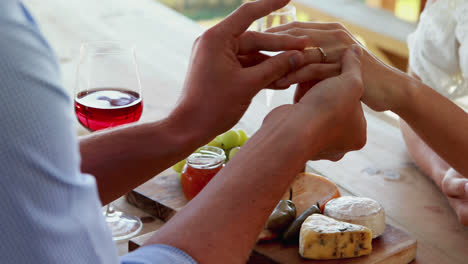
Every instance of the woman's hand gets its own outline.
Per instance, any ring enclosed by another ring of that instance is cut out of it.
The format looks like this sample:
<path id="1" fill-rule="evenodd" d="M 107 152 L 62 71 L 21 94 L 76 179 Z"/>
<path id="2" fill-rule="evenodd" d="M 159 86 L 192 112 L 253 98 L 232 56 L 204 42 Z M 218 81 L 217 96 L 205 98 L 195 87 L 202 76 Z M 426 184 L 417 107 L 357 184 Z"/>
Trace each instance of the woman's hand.
<path id="1" fill-rule="evenodd" d="M 334 161 L 341 159 L 346 152 L 362 148 L 366 141 L 366 121 L 364 117 L 360 99 L 364 90 L 362 80 L 360 66 L 361 49 L 357 44 L 347 50 L 342 58 L 342 68 L 341 75 L 321 81 L 306 92 L 304 96 L 295 104 L 281 106 L 275 109 L 266 117 L 260 130 L 269 130 L 271 134 L 278 130 L 287 131 L 291 138 L 296 138 L 296 145 L 291 147 L 305 154 L 305 160 L 316 159 L 328 159 Z M 278 133 L 283 135 L 286 133 Z"/>
<path id="2" fill-rule="evenodd" d="M 460 223 L 468 227 L 468 179 L 456 171 L 452 168 L 449 168 L 445 174 L 442 180 L 441 184 L 441 188 L 444 193 L 447 197 L 458 218 Z"/>
<path id="3" fill-rule="evenodd" d="M 215 136 L 227 130 L 236 124 L 248 108 L 253 97 L 262 89 L 268 87 L 286 74 L 302 66 L 305 60 L 302 50 L 306 47 L 307 38 L 303 36 L 284 35 L 246 31 L 252 22 L 286 5 L 289 0 L 262 0 L 245 3 L 220 23 L 209 29 L 196 40 L 194 44 L 188 73 L 179 105 L 172 115 L 182 119 L 187 130 L 196 131 L 194 136 L 208 141 Z M 261 50 L 276 51 L 286 51 L 271 58 L 260 53 Z M 320 62 L 320 52 L 308 54 L 308 60 Z"/>
<path id="4" fill-rule="evenodd" d="M 441 185 L 443 191 L 447 197 L 450 204 L 454 210 L 457 216 L 460 223 L 468 227 L 468 179 L 463 176 L 456 171 L 451 167 L 445 174 L 442 180 Z"/>
<path id="5" fill-rule="evenodd" d="M 385 64 L 363 47 L 364 53 L 361 59 L 362 69 L 362 76 L 365 89 L 362 100 L 365 103 L 375 111 L 395 110 L 398 106 L 403 92 L 396 87 L 391 87 L 395 82 L 401 78 L 402 72 Z M 294 36 L 307 36 L 307 46 L 311 47 L 321 47 L 327 55 L 326 62 L 330 65 L 335 65 L 339 62 L 344 51 L 354 44 L 359 44 L 358 40 L 342 25 L 338 23 L 293 22 L 289 24 L 276 27 L 268 30 L 267 32 Z M 307 82 L 311 76 L 317 75 L 317 67 L 311 66 L 305 66 L 298 70 L 289 74 L 282 80 L 275 83 L 279 86 L 283 85 L 288 86 L 294 83 L 300 83 L 296 92 L 295 101 L 299 100 L 312 86 L 314 83 Z"/>
<path id="6" fill-rule="evenodd" d="M 454 198 L 463 199 L 468 201 L 468 179 L 456 171 L 451 167 L 445 174 L 442 180 L 441 186 L 444 193 L 449 197 Z"/>

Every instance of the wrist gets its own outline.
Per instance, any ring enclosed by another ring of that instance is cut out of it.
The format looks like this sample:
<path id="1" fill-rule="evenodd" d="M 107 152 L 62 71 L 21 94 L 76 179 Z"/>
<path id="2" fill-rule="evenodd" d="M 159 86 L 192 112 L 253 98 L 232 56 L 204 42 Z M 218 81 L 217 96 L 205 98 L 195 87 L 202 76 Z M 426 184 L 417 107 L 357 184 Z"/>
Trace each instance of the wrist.
<path id="1" fill-rule="evenodd" d="M 402 107 L 405 105 L 407 97 L 406 99 L 405 95 L 409 81 L 409 76 L 401 71 L 386 66 L 386 71 L 382 78 L 378 81 L 383 85 L 379 89 L 385 92 L 383 94 L 384 96 L 380 99 L 386 104 L 385 110 L 389 110 L 395 113 Z"/>
<path id="2" fill-rule="evenodd" d="M 308 114 L 308 120 L 299 119 L 300 115 L 294 115 L 293 111 L 300 111 L 300 109 L 295 109 L 298 105 L 288 105 L 289 111 L 284 111 L 282 118 L 275 118 L 275 122 L 268 122 L 268 116 L 261 128 L 255 135 L 255 137 L 271 137 L 271 145 L 275 145 L 275 147 L 281 147 L 279 151 L 283 154 L 299 161 L 302 166 L 309 160 L 313 159 L 325 146 L 329 136 L 323 128 L 326 118 L 324 114 L 320 114 L 316 111 Z"/>
<path id="3" fill-rule="evenodd" d="M 390 110 L 398 115 L 404 119 L 409 110 L 409 107 L 416 101 L 418 97 L 418 93 L 421 88 L 422 82 L 406 74 L 401 73 L 397 81 L 390 84 L 394 95 L 393 97 L 392 104 Z"/>
<path id="4" fill-rule="evenodd" d="M 166 125 L 168 133 L 170 133 L 172 138 L 177 144 L 187 146 L 191 146 L 195 148 L 199 147 L 207 143 L 212 139 L 208 129 L 204 127 L 194 118 L 193 114 L 196 109 L 187 104 L 180 103 L 170 114 L 164 121 Z"/>
<path id="5" fill-rule="evenodd" d="M 303 169 L 304 165 L 309 159 L 307 155 L 308 148 L 305 146 L 307 142 L 301 142 L 297 136 L 297 133 L 291 133 L 291 131 L 278 129 L 273 131 L 265 128 L 260 128 L 247 142 L 241 149 L 250 152 L 258 153 L 257 158 L 248 159 L 258 164 L 258 159 L 262 160 L 261 164 L 263 168 L 269 171 L 281 172 L 292 171 L 297 172 Z"/>

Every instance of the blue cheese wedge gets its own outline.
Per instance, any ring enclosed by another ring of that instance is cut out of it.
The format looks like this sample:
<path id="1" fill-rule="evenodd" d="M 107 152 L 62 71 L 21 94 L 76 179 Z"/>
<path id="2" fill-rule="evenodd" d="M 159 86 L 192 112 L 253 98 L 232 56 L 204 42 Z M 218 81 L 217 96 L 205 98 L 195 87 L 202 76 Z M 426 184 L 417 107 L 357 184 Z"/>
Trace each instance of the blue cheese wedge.
<path id="1" fill-rule="evenodd" d="M 302 257 L 310 259 L 315 259 L 319 260 L 348 258 L 357 257 L 370 254 L 372 251 L 372 232 L 369 228 L 362 226 L 339 221 L 320 214 L 314 214 L 307 218 L 301 227 L 299 241 L 299 252 Z"/>
<path id="2" fill-rule="evenodd" d="M 323 214 L 337 220 L 368 227 L 372 231 L 373 239 L 383 234 L 385 230 L 385 210 L 378 202 L 370 198 L 350 196 L 343 196 L 329 201 L 325 206 Z"/>

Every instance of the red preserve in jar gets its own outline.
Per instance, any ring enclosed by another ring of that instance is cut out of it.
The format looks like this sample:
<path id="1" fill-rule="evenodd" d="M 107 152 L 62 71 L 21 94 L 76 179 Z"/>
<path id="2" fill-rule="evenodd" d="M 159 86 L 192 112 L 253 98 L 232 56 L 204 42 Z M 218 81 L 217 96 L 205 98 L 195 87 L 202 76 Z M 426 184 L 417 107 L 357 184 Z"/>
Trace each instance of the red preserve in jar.
<path id="1" fill-rule="evenodd" d="M 182 187 L 185 197 L 189 200 L 193 199 L 218 172 L 223 168 L 226 157 L 224 151 L 218 147 L 206 146 L 201 148 L 196 152 L 190 155 L 187 159 L 187 163 L 181 175 L 181 181 Z"/>

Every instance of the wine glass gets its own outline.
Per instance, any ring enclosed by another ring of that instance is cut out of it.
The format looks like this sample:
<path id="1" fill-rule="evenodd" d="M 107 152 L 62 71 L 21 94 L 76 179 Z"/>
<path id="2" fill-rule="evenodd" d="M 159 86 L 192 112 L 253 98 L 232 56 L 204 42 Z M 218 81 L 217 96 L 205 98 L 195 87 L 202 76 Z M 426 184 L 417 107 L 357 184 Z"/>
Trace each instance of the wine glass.
<path id="1" fill-rule="evenodd" d="M 81 47 L 80 58 L 77 71 L 74 102 L 76 115 L 79 123 L 89 131 L 95 131 L 138 121 L 141 117 L 143 106 L 142 102 L 140 81 L 135 58 L 135 50 L 134 46 L 115 41 L 98 41 L 85 43 Z M 114 240 L 121 240 L 129 238 L 137 234 L 142 229 L 142 222 L 138 217 L 129 215 L 114 209 L 112 205 L 108 203 L 104 215 L 110 229 Z"/>
<path id="2" fill-rule="evenodd" d="M 275 11 L 264 17 L 257 20 L 257 31 L 262 32 L 270 28 L 296 21 L 296 8 L 292 5 L 287 5 L 280 9 Z M 267 89 L 265 93 L 266 95 L 266 102 L 267 108 L 271 106 L 273 96 L 275 92 L 274 90 Z M 277 52 L 263 52 L 268 55 L 273 56 L 277 54 Z"/>
<path id="3" fill-rule="evenodd" d="M 266 16 L 257 20 L 257 30 L 261 32 L 262 32 L 272 27 L 274 27 L 296 21 L 297 17 L 296 16 L 296 8 L 292 5 L 289 4 L 284 7 L 275 11 L 274 11 Z"/>

